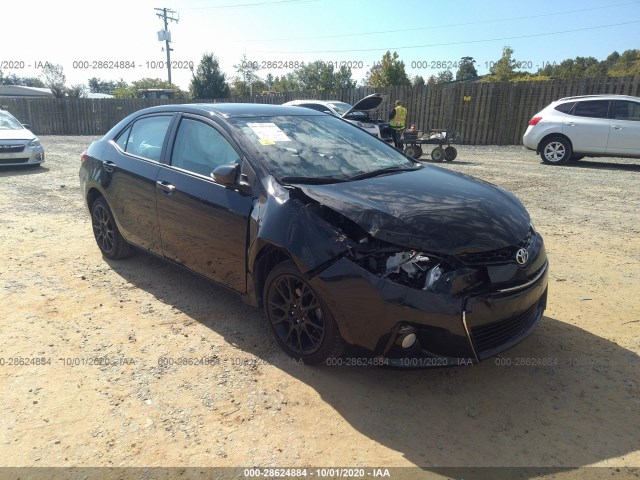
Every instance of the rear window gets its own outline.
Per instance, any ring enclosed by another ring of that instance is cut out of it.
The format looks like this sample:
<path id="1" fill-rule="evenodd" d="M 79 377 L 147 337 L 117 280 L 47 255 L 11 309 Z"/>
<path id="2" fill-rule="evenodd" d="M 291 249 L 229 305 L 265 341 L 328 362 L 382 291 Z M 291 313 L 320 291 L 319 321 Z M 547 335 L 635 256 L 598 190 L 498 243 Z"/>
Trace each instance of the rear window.
<path id="1" fill-rule="evenodd" d="M 576 116 L 596 118 L 607 118 L 608 116 L 609 100 L 593 100 L 591 101 L 586 101 L 578 102 L 573 113 Z"/>
<path id="2" fill-rule="evenodd" d="M 562 113 L 568 113 L 572 109 L 576 102 L 568 102 L 556 106 L 554 109 Z"/>

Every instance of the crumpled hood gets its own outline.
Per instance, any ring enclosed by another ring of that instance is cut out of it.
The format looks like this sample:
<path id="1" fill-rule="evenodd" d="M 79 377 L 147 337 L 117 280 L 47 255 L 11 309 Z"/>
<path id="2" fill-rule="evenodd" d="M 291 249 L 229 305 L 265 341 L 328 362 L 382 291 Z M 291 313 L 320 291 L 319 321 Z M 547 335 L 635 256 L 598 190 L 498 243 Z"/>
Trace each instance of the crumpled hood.
<path id="1" fill-rule="evenodd" d="M 425 167 L 420 170 L 390 174 L 351 182 L 321 185 L 297 185 L 306 195 L 352 220 L 375 238 L 400 246 L 427 252 L 453 255 L 489 251 L 516 244 L 525 238 L 530 228 L 530 217 L 523 205 L 513 194 L 492 184 L 461 174 L 436 167 Z"/>

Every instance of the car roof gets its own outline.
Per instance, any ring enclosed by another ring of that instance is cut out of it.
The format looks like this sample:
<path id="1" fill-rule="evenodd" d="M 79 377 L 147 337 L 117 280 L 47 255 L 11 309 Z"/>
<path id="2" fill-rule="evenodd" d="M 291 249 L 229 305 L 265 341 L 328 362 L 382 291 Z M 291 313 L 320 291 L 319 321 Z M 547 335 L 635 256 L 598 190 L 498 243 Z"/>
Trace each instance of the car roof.
<path id="1" fill-rule="evenodd" d="M 323 105 L 330 105 L 336 103 L 349 104 L 338 100 L 327 100 L 307 99 L 302 99 L 298 100 L 293 100 L 282 104 L 288 106 L 293 106 L 302 104 L 311 103 L 315 103 Z"/>
<path id="2" fill-rule="evenodd" d="M 323 115 L 322 113 L 301 107 L 264 104 L 236 103 L 195 103 L 191 104 L 177 104 L 165 105 L 147 108 L 136 113 L 177 112 L 191 113 L 196 114 L 215 115 L 224 118 L 263 116 L 278 116 L 282 115 L 289 116 L 312 116 Z"/>
<path id="3" fill-rule="evenodd" d="M 587 99 L 615 100 L 623 100 L 640 101 L 640 97 L 631 96 L 627 95 L 607 94 L 600 94 L 598 95 L 589 95 L 575 96 L 560 98 L 557 102 L 566 101 L 573 101 Z"/>

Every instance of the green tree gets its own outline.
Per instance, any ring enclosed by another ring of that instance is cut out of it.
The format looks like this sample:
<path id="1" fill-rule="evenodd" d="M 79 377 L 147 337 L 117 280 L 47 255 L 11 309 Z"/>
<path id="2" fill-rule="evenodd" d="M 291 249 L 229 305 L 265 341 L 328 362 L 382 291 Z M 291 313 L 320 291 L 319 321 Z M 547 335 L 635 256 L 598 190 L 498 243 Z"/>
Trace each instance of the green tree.
<path id="1" fill-rule="evenodd" d="M 445 83 L 452 82 L 454 78 L 451 70 L 443 70 L 439 72 L 438 73 L 436 77 L 436 83 Z"/>
<path id="2" fill-rule="evenodd" d="M 387 51 L 383 56 L 381 62 L 373 65 L 367 74 L 365 80 L 366 85 L 376 88 L 398 85 L 410 85 L 411 83 L 405 69 L 405 65 L 403 61 L 399 60 L 399 56 L 397 52 L 393 52 Z"/>
<path id="3" fill-rule="evenodd" d="M 351 69 L 343 65 L 336 71 L 333 64 L 318 60 L 307 64 L 295 70 L 295 76 L 300 89 L 306 91 L 320 91 L 351 88 L 355 87 L 356 82 L 352 80 L 352 76 Z"/>
<path id="4" fill-rule="evenodd" d="M 121 88 L 125 88 L 129 85 L 122 79 L 115 81 L 102 80 L 101 78 L 92 77 L 87 82 L 90 92 L 95 93 L 112 94 L 116 89 Z"/>
<path id="5" fill-rule="evenodd" d="M 192 70 L 192 79 L 190 85 L 190 89 L 191 95 L 195 98 L 212 98 L 212 99 L 229 97 L 230 93 L 229 85 L 227 84 L 225 74 L 221 72 L 218 60 L 213 54 L 205 53 L 202 58 L 197 68 L 195 74 Z"/>
<path id="6" fill-rule="evenodd" d="M 503 49 L 502 57 L 490 67 L 491 80 L 498 81 L 510 81 L 516 76 L 515 69 L 516 61 L 512 58 L 514 51 L 510 46 L 505 46 Z"/>
<path id="7" fill-rule="evenodd" d="M 474 58 L 469 56 L 461 57 L 455 77 L 456 81 L 461 81 L 473 79 L 478 77 L 478 74 L 475 65 L 476 62 Z"/>
<path id="8" fill-rule="evenodd" d="M 628 50 L 624 51 L 609 69 L 609 75 L 614 76 L 619 76 L 640 75 L 640 50 L 634 49 L 636 50 Z"/>
<path id="9" fill-rule="evenodd" d="M 294 72 L 290 72 L 286 74 L 279 77 L 275 77 L 272 87 L 272 90 L 279 92 L 297 91 L 301 91 L 300 83 L 297 76 Z"/>
<path id="10" fill-rule="evenodd" d="M 417 86 L 424 86 L 426 83 L 423 77 L 418 75 L 414 76 L 411 82 L 412 86 L 416 87 Z"/>
<path id="11" fill-rule="evenodd" d="M 67 96 L 74 98 L 86 98 L 87 96 L 87 89 L 85 85 L 83 84 L 74 84 L 69 86 L 66 90 Z"/>
<path id="12" fill-rule="evenodd" d="M 45 84 L 37 77 L 21 77 L 15 74 L 10 73 L 5 76 L 0 69 L 0 85 L 19 85 L 24 86 L 44 88 Z"/>
<path id="13" fill-rule="evenodd" d="M 260 80 L 255 72 L 258 71 L 258 66 L 257 62 L 249 62 L 245 52 L 240 62 L 236 65 L 234 65 L 237 75 L 232 80 L 232 94 L 235 96 L 245 97 L 246 96 L 253 95 L 253 91 L 254 83 Z"/>
<path id="14" fill-rule="evenodd" d="M 45 87 L 49 88 L 56 98 L 61 98 L 65 96 L 66 90 L 65 83 L 66 85 L 66 77 L 63 72 L 63 67 L 59 65 L 47 63 L 43 69 L 41 74 L 44 78 L 43 82 Z"/>

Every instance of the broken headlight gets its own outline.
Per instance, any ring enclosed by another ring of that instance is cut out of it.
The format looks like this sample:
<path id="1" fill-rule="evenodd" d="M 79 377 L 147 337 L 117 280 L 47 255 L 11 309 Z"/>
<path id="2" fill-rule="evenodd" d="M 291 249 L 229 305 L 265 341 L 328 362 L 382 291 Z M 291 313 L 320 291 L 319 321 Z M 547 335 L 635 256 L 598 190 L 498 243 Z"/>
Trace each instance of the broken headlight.
<path id="1" fill-rule="evenodd" d="M 424 290 L 433 290 L 445 271 L 445 267 L 441 259 L 415 251 L 405 251 L 389 255 L 386 260 L 384 271 L 380 276 L 405 285 Z"/>

